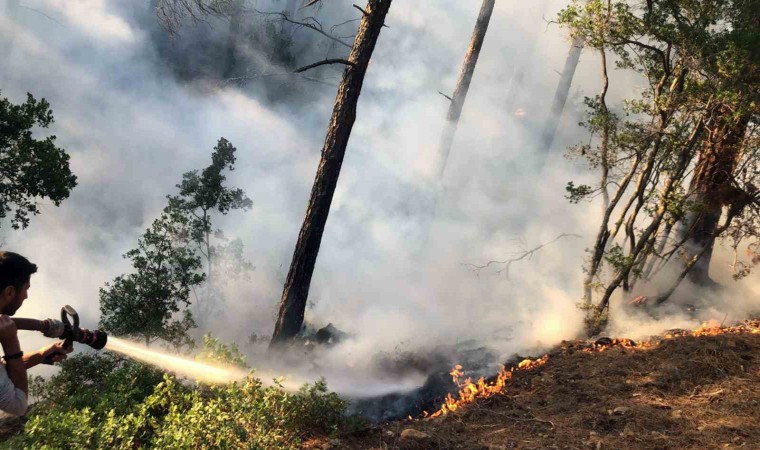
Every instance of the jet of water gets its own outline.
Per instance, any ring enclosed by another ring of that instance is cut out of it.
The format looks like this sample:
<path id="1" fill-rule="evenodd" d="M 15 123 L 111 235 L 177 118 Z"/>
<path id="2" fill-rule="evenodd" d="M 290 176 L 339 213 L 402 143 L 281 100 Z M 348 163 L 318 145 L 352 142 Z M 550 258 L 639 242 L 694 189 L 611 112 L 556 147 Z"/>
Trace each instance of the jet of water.
<path id="1" fill-rule="evenodd" d="M 133 342 L 109 336 L 106 349 L 178 374 L 203 382 L 221 384 L 242 380 L 248 375 L 241 369 L 210 364 L 184 358 L 164 352 L 150 349 Z"/>

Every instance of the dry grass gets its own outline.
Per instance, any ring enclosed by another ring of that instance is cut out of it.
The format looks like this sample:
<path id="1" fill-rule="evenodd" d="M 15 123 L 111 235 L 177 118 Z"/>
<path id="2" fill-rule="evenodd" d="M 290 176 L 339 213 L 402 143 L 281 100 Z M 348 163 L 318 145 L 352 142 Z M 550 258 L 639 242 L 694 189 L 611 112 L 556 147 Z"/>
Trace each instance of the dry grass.
<path id="1" fill-rule="evenodd" d="M 665 340 L 651 348 L 633 349 L 615 346 L 604 352 L 583 352 L 588 344 L 581 342 L 567 343 L 554 351 L 546 365 L 533 371 L 516 373 L 504 393 L 438 419 L 387 423 L 359 434 L 343 436 L 339 442 L 316 441 L 309 444 L 313 448 L 389 449 L 393 448 L 492 449 L 512 448 L 531 449 L 720 449 L 733 448 L 760 449 L 760 334 L 738 333 L 713 336 L 684 336 Z M 399 438 L 400 432 L 409 427 L 426 433 L 429 437 L 410 444 Z"/>

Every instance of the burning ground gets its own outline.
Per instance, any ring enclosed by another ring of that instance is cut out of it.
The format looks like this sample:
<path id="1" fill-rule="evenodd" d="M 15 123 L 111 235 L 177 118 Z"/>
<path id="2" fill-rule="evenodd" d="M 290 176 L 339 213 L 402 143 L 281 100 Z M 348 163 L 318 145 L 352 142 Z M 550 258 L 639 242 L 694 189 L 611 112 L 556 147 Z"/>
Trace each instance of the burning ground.
<path id="1" fill-rule="evenodd" d="M 729 327 L 708 323 L 696 331 L 673 330 L 640 343 L 627 339 L 598 339 L 594 341 L 565 341 L 542 358 L 522 361 L 489 380 L 468 381 L 466 369 L 456 367 L 451 374 L 460 386 L 459 394 L 446 399 L 438 412 L 400 421 L 391 421 L 342 435 L 335 439 L 318 439 L 310 442 L 307 448 L 484 448 L 591 448 L 595 449 L 758 448 L 760 444 L 760 426 L 756 420 L 760 403 L 760 319 Z"/>

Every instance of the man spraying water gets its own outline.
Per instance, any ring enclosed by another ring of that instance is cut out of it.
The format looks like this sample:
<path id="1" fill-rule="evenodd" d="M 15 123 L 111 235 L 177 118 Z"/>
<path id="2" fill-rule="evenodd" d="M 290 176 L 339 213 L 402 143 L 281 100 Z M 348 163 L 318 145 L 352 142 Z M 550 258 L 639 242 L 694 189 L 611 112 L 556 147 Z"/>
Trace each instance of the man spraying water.
<path id="1" fill-rule="evenodd" d="M 12 317 L 27 298 L 32 274 L 36 273 L 37 266 L 21 255 L 11 252 L 0 252 L 0 343 L 2 347 L 4 364 L 0 365 L 0 410 L 10 415 L 24 415 L 28 405 L 28 386 L 27 369 L 42 363 L 50 364 L 61 361 L 74 349 L 64 341 L 59 341 L 32 353 L 25 354 L 21 349 L 17 334 L 18 328 Z M 40 322 L 40 329 L 46 337 L 57 338 L 64 333 L 64 323 L 53 319 L 48 319 Z"/>

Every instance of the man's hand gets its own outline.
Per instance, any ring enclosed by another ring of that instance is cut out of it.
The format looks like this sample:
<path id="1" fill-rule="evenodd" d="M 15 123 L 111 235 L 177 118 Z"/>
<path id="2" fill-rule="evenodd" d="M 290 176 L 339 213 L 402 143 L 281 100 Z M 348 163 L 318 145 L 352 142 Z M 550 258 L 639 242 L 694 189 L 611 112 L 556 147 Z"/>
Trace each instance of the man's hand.
<path id="1" fill-rule="evenodd" d="M 17 328 L 14 322 L 9 316 L 4 314 L 0 314 L 0 342 L 4 345 L 7 343 L 11 343 L 17 339 Z"/>
<path id="2" fill-rule="evenodd" d="M 64 345 L 64 341 L 59 341 L 43 348 L 39 352 L 42 358 L 42 364 L 51 364 L 65 360 L 67 358 L 67 354 L 73 351 L 73 346 L 65 347 Z"/>

